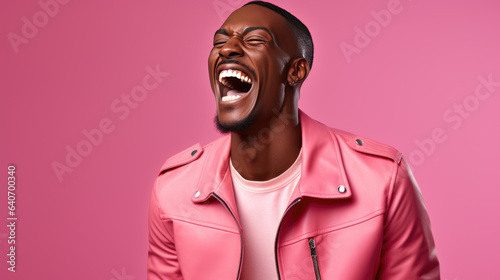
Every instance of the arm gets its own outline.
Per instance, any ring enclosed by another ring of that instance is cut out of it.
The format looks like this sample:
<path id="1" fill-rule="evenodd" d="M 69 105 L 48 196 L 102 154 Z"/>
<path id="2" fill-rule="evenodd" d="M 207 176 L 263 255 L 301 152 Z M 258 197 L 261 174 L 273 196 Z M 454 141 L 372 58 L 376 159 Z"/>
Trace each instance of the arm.
<path id="1" fill-rule="evenodd" d="M 419 188 L 406 162 L 402 159 L 398 165 L 389 195 L 388 200 L 388 208 L 386 213 L 382 254 L 377 279 L 440 279 L 439 262 L 437 258 L 430 222 Z"/>
<path id="2" fill-rule="evenodd" d="M 148 262 L 147 265 L 147 280 L 163 280 L 167 279 L 172 280 L 183 280 L 178 262 L 175 246 L 172 233 L 166 223 L 170 223 L 161 219 L 161 210 L 159 206 L 156 194 L 158 179 L 157 179 L 151 196 L 148 222 L 149 236 Z"/>

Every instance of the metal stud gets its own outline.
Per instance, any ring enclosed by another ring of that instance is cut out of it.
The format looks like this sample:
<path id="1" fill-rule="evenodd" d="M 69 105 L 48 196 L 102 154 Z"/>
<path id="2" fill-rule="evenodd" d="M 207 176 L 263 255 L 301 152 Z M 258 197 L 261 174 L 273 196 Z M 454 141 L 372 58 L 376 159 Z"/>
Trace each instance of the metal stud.
<path id="1" fill-rule="evenodd" d="M 191 156 L 194 156 L 197 152 L 197 150 L 193 150 L 191 153 Z"/>
<path id="2" fill-rule="evenodd" d="M 196 191 L 196 193 L 194 195 L 195 198 L 198 198 L 200 195 L 201 194 L 200 191 Z"/>
<path id="3" fill-rule="evenodd" d="M 345 193 L 347 189 L 346 188 L 344 185 L 340 185 L 339 187 L 338 185 L 338 191 L 341 193 Z"/>
<path id="4" fill-rule="evenodd" d="M 365 143 L 360 139 L 356 139 L 355 141 L 357 145 L 361 146 Z"/>

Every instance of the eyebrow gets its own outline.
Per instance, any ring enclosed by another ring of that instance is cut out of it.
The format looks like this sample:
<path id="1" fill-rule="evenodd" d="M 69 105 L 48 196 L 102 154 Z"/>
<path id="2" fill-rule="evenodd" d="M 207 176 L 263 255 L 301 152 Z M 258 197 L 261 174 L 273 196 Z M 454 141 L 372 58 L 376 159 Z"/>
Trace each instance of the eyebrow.
<path id="1" fill-rule="evenodd" d="M 244 29 L 242 35 L 246 35 L 247 34 L 250 32 L 257 30 L 262 30 L 266 32 L 274 39 L 274 37 L 270 31 L 267 28 L 263 27 L 248 27 Z M 229 32 L 225 29 L 220 29 L 215 32 L 214 36 L 218 34 L 224 35 L 226 36 L 230 36 Z"/>

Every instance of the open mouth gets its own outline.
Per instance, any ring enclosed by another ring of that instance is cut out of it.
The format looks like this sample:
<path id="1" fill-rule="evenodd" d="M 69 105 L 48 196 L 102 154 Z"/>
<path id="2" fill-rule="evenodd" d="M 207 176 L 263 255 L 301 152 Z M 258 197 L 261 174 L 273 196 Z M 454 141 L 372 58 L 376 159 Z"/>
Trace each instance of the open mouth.
<path id="1" fill-rule="evenodd" d="M 253 83 L 249 76 L 245 73 L 240 70 L 226 69 L 219 72 L 219 81 L 222 87 L 221 94 L 221 100 L 225 102 L 239 99 L 249 92 L 252 87 Z"/>

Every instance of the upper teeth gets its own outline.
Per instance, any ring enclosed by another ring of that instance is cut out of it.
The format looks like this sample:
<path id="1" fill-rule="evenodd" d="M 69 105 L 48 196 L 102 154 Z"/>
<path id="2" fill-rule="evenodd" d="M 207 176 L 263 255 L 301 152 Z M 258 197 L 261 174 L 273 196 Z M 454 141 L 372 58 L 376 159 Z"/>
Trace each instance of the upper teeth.
<path id="1" fill-rule="evenodd" d="M 237 78 L 243 82 L 245 82 L 251 84 L 252 81 L 251 80 L 246 74 L 238 70 L 234 70 L 228 69 L 229 70 L 224 70 L 220 72 L 219 77 L 219 82 L 223 83 L 222 82 L 222 79 L 228 77 L 233 77 Z"/>

